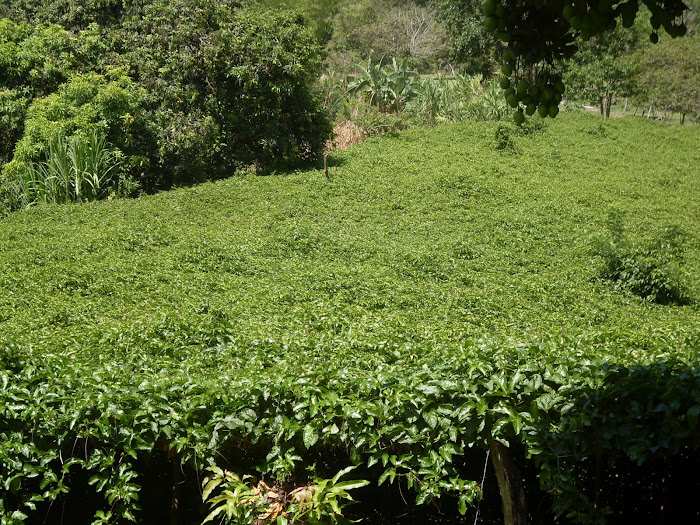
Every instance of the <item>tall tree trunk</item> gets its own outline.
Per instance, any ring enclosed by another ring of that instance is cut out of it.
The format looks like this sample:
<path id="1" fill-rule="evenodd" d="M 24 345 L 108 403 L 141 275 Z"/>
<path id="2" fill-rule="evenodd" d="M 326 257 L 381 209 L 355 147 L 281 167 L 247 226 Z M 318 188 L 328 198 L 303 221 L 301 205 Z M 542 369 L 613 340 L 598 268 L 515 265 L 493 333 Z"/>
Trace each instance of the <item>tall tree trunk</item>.
<path id="1" fill-rule="evenodd" d="M 504 520 L 504 525 L 525 525 L 527 522 L 527 512 L 525 496 L 522 485 L 521 476 L 519 470 L 511 458 L 509 453 L 509 449 L 500 443 L 494 440 L 490 445 L 492 463 L 494 467 L 501 495 Z"/>

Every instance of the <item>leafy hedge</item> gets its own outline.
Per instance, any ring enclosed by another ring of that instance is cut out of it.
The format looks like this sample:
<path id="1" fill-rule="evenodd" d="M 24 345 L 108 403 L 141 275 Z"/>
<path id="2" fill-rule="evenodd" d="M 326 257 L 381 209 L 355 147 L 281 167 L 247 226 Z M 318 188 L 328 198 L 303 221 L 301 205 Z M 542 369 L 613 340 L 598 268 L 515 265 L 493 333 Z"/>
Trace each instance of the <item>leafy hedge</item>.
<path id="1" fill-rule="evenodd" d="M 3 523 L 19 523 L 39 505 L 69 491 L 86 490 L 76 480 L 87 480 L 105 500 L 95 511 L 95 523 L 107 522 L 110 515 L 136 521 L 139 513 L 140 465 L 159 450 L 170 450 L 170 460 L 198 469 L 225 460 L 281 480 L 304 479 L 305 466 L 315 457 L 347 456 L 356 464 L 365 464 L 376 483 L 399 482 L 412 489 L 419 504 L 450 495 L 458 498 L 462 512 L 482 494 L 477 480 L 466 478 L 457 459 L 473 447 L 485 449 L 495 440 L 523 452 L 539 471 L 541 487 L 555 496 L 555 510 L 581 523 L 600 522 L 606 513 L 589 481 L 602 475 L 593 463 L 609 466 L 627 458 L 639 463 L 658 455 L 671 457 L 700 445 L 699 421 L 700 411 L 700 370 L 696 361 L 686 362 L 663 354 L 673 349 L 657 348 L 660 358 L 633 366 L 589 356 L 586 341 L 561 340 L 513 348 L 481 340 L 425 355 L 410 352 L 402 355 L 378 352 L 358 366 L 352 355 L 336 356 L 319 354 L 306 357 L 308 368 L 300 373 L 290 354 L 269 366 L 267 350 L 242 355 L 228 373 L 209 378 L 190 369 L 184 382 L 182 370 L 131 354 L 87 365 L 59 356 L 33 356 L 29 350 L 6 344 L 2 348 L 0 454 Z M 219 347 L 210 347 L 199 356 L 202 370 L 214 364 Z M 698 341 L 687 341 L 685 351 L 698 351 Z"/>
<path id="2" fill-rule="evenodd" d="M 84 28 L 93 23 L 97 23 L 103 26 L 115 24 L 119 21 L 129 7 L 138 6 L 141 2 L 132 2 L 128 0 L 101 0 L 97 2 L 77 2 L 73 0 L 9 0 L 0 7 L 0 16 L 32 23 L 44 23 L 51 22 L 74 28 Z"/>
<path id="3" fill-rule="evenodd" d="M 103 133 L 111 143 L 127 161 L 122 172 L 123 177 L 148 170 L 150 161 L 143 154 L 147 149 L 151 133 L 142 115 L 145 91 L 141 89 L 127 76 L 117 74 L 111 78 L 94 73 L 73 76 L 69 81 L 61 85 L 55 93 L 36 99 L 29 109 L 24 125 L 23 137 L 16 144 L 12 161 L 5 166 L 3 172 L 7 200 L 21 198 L 12 193 L 12 182 L 21 181 L 33 162 L 48 157 L 50 145 L 67 137 L 77 136 L 84 138 L 95 132 Z"/>
<path id="4" fill-rule="evenodd" d="M 310 29 L 304 28 L 301 17 L 289 12 L 264 12 L 255 8 L 239 9 L 222 2 L 202 0 L 195 2 L 145 1 L 142 7 L 130 14 L 114 32 L 115 47 L 124 50 L 117 59 L 149 92 L 148 109 L 156 130 L 160 175 L 156 186 L 164 187 L 230 175 L 233 169 L 252 164 L 267 166 L 283 163 L 295 163 L 319 155 L 330 132 L 330 125 L 309 88 L 319 65 L 320 50 Z"/>

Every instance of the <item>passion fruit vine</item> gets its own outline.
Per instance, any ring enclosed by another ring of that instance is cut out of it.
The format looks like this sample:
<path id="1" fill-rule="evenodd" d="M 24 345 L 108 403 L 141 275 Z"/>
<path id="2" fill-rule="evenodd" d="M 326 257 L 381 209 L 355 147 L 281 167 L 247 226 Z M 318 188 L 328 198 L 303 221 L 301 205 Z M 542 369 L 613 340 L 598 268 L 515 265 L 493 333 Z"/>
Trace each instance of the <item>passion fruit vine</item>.
<path id="1" fill-rule="evenodd" d="M 680 0 L 483 0 L 482 7 L 485 27 L 507 46 L 501 56 L 501 78 L 499 82 L 509 105 L 515 109 L 513 118 L 518 125 L 524 121 L 524 115 L 532 115 L 536 112 L 543 118 L 556 116 L 565 90 L 560 70 L 557 65 L 560 60 L 570 58 L 578 49 L 578 42 L 588 40 L 598 34 L 615 29 L 619 20 L 625 28 L 631 27 L 639 11 L 640 3 L 646 5 L 651 15 L 650 20 L 653 30 L 649 39 L 655 44 L 658 40 L 658 32 L 661 27 L 672 37 L 684 36 L 687 30 L 682 18 L 688 7 Z"/>

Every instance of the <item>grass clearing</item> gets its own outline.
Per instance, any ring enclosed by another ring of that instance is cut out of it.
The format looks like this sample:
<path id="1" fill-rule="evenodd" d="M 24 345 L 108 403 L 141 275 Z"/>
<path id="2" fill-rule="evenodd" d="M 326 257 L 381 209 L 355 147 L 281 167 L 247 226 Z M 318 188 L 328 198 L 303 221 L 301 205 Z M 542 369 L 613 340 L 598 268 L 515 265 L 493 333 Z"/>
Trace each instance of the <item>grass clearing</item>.
<path id="1" fill-rule="evenodd" d="M 4 347 L 2 372 L 25 408 L 12 408 L 5 394 L 5 443 L 32 443 L 32 454 L 23 455 L 8 444 L 0 455 L 7 476 L 28 467 L 61 471 L 57 449 L 66 454 L 77 441 L 86 448 L 79 468 L 107 478 L 98 493 L 120 493 L 110 510 L 126 519 L 138 508 L 121 487 L 136 483 L 109 472 L 135 472 L 141 492 L 149 490 L 143 460 L 164 447 L 176 452 L 160 461 L 179 461 L 193 468 L 222 456 L 263 474 L 294 477 L 302 466 L 330 456 L 368 465 L 361 475 L 402 479 L 424 502 L 447 493 L 472 503 L 479 493 L 469 468 L 452 459 L 498 439 L 520 444 L 538 466 L 557 464 L 556 429 L 577 437 L 574 478 L 584 481 L 594 445 L 581 445 L 590 425 L 565 414 L 577 403 L 582 414 L 591 397 L 614 402 L 633 425 L 664 425 L 672 439 L 663 446 L 675 455 L 695 439 L 686 431 L 697 427 L 700 276 L 700 128 L 668 126 L 635 118 L 603 121 L 586 114 L 564 114 L 543 126 L 509 131 L 514 148 L 496 149 L 496 123 L 474 123 L 409 130 L 395 136 L 374 138 L 332 157 L 331 181 L 321 169 L 263 177 L 246 176 L 132 200 L 38 207 L 0 219 L 0 346 Z M 593 253 L 592 237 L 603 230 L 610 208 L 621 212 L 631 239 L 646 240 L 667 224 L 679 226 L 686 234 L 684 263 L 679 267 L 692 297 L 689 306 L 658 306 L 597 278 L 600 262 Z M 641 461 L 653 456 L 654 436 L 640 442 L 639 429 L 621 425 L 603 450 Z M 657 390 L 639 394 L 639 384 L 663 385 L 661 379 L 674 385 L 677 402 L 655 412 L 644 408 Z M 581 507 L 579 496 L 561 488 L 565 476 L 551 473 L 540 480 L 565 511 Z M 8 496 L 3 508 L 27 511 L 26 503 Z M 398 466 L 387 459 L 410 451 L 413 458 Z M 30 407 L 53 407 L 39 420 Z M 568 482 L 592 501 L 590 489 Z M 39 428 L 47 441 L 34 440 Z"/>

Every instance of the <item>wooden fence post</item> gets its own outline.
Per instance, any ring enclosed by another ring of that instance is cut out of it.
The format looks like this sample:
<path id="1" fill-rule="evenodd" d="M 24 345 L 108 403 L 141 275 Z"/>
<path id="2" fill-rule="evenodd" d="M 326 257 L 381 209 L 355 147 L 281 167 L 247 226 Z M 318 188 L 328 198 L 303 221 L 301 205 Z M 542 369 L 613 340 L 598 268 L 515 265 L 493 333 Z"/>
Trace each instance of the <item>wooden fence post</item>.
<path id="1" fill-rule="evenodd" d="M 494 440 L 490 445 L 492 463 L 495 469 L 497 479 L 501 496 L 505 525 L 525 525 L 527 522 L 527 513 L 525 496 L 522 485 L 521 476 L 519 470 L 510 457 L 509 449 L 502 444 Z"/>

